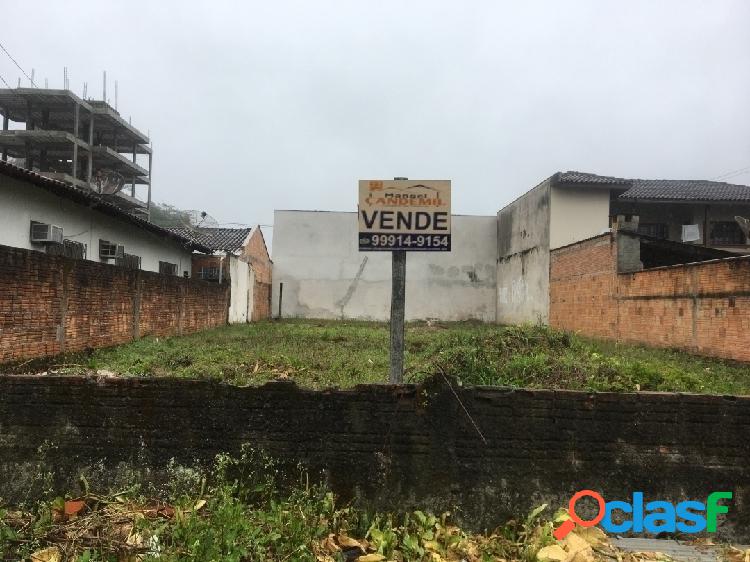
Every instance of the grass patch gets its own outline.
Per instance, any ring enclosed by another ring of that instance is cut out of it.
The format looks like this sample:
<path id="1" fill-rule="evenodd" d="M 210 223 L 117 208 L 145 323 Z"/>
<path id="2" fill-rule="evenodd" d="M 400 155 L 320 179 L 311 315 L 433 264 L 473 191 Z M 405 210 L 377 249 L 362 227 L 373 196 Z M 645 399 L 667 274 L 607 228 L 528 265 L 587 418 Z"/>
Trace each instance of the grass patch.
<path id="1" fill-rule="evenodd" d="M 456 377 L 466 384 L 607 391 L 670 391 L 727 394 L 750 394 L 750 365 L 701 357 L 678 351 L 597 341 L 542 327 L 509 327 L 472 323 L 428 324 L 416 323 L 408 325 L 406 335 L 406 382 L 417 382 L 439 371 Z M 58 357 L 45 364 L 38 362 L 8 368 L 9 372 L 31 372 L 50 369 L 60 372 L 78 373 L 104 370 L 127 376 L 167 376 L 216 379 L 239 385 L 258 384 L 277 378 L 290 378 L 308 388 L 347 387 L 362 383 L 387 382 L 389 336 L 387 324 L 365 322 L 286 320 L 225 327 L 181 337 L 163 338 L 150 337 L 118 347 Z"/>

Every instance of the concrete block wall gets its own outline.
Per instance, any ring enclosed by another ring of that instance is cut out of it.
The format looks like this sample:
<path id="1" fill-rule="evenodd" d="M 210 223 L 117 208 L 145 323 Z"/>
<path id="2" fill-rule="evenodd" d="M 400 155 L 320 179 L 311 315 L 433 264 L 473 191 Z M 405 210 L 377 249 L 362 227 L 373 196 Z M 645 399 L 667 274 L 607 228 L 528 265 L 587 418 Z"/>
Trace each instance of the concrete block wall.
<path id="1" fill-rule="evenodd" d="M 750 361 L 750 257 L 731 258 L 657 268 L 631 273 L 617 273 L 618 242 L 614 236 L 607 234 L 555 250 L 551 254 L 550 277 L 550 323 L 553 327 L 575 331 L 591 336 L 657 346 L 682 348 L 693 352 L 736 360 Z"/>
<path id="2" fill-rule="evenodd" d="M 282 293 L 282 317 L 293 317 L 329 319 L 352 319 L 386 321 L 390 315 L 391 273 L 391 252 L 359 252 L 357 214 L 352 212 L 277 211 L 274 218 L 273 313 L 277 313 L 280 293 Z M 471 216 L 453 215 L 452 220 L 452 252 L 407 252 L 406 320 L 437 319 L 447 321 L 479 320 L 490 322 L 495 321 L 497 292 L 496 284 L 497 264 L 497 221 L 495 216 Z M 283 282 L 283 291 L 278 290 Z"/>
<path id="3" fill-rule="evenodd" d="M 550 180 L 545 180 L 533 189 L 498 212 L 497 219 L 498 241 L 496 322 L 503 324 L 547 324 L 549 313 L 549 263 L 551 208 L 550 202 L 551 194 Z"/>
<path id="4" fill-rule="evenodd" d="M 229 295 L 226 287 L 194 280 L 150 272 L 128 270 L 112 265 L 56 257 L 30 250 L 0 246 L 0 363 L 54 355 L 63 352 L 110 346 L 127 342 L 147 335 L 166 336 L 187 333 L 226 324 Z"/>
<path id="5" fill-rule="evenodd" d="M 634 491 L 643 491 L 648 501 L 704 500 L 712 490 L 730 490 L 734 494 L 727 519 L 720 524 L 721 535 L 750 542 L 750 398 L 659 393 L 597 393 L 448 386 L 439 378 L 420 386 L 363 385 L 351 390 L 305 391 L 290 383 L 275 382 L 258 388 L 232 386 L 213 381 L 174 379 L 89 379 L 77 377 L 0 377 L 0 496 L 10 502 L 33 496 L 36 475 L 51 471 L 57 491 L 76 493 L 79 475 L 84 473 L 94 491 L 111 484 L 121 490 L 134 470 L 154 482 L 168 478 L 167 466 L 172 458 L 179 465 L 210 464 L 218 452 L 237 453 L 243 444 L 266 450 L 286 467 L 304 463 L 313 481 L 322 476 L 344 502 L 354 498 L 379 509 L 450 511 L 473 529 L 491 528 L 546 502 L 552 511 L 566 505 L 572 493 L 584 489 L 597 490 L 608 500 L 628 500 Z"/>

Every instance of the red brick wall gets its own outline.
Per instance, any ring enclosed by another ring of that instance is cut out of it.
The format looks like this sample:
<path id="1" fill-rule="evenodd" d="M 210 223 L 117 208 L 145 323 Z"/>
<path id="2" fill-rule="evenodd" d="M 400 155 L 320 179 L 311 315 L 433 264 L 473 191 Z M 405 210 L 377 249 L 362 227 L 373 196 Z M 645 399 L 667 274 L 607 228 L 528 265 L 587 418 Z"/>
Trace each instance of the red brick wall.
<path id="1" fill-rule="evenodd" d="M 251 264 L 254 271 L 255 277 L 253 296 L 253 301 L 252 320 L 257 320 L 270 318 L 271 314 L 270 306 L 271 296 L 272 266 L 272 262 L 269 256 L 263 235 L 259 227 L 252 234 L 240 257 L 243 260 Z"/>
<path id="2" fill-rule="evenodd" d="M 223 269 L 222 276 L 222 281 L 229 279 L 229 259 L 223 259 L 219 256 L 199 254 L 193 254 L 191 267 L 192 271 L 191 276 L 197 279 L 200 279 L 200 270 L 205 267 L 214 267 Z M 211 281 L 215 283 L 218 281 Z"/>
<path id="3" fill-rule="evenodd" d="M 614 237 L 608 234 L 552 251 L 550 267 L 550 326 L 580 332 L 586 335 L 665 347 L 675 347 L 714 356 L 750 361 L 750 257 L 733 258 L 694 264 L 664 267 L 628 274 L 616 274 L 617 250 Z"/>
<path id="4" fill-rule="evenodd" d="M 121 344 L 146 335 L 166 336 L 192 332 L 225 324 L 228 312 L 228 287 L 149 272 L 126 270 L 115 266 L 88 261 L 67 259 L 29 250 L 0 246 L 0 363 L 52 355 L 59 353 Z"/>

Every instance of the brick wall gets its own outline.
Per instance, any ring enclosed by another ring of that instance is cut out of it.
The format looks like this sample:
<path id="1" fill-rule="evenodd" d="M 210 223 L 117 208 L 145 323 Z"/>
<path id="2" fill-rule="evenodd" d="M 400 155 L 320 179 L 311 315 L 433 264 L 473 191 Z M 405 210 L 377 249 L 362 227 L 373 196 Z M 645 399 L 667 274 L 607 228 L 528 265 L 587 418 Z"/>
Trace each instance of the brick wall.
<path id="1" fill-rule="evenodd" d="M 681 348 L 704 354 L 750 362 L 750 256 L 658 268 L 626 274 L 617 274 L 617 250 L 615 237 L 606 234 L 552 251 L 550 269 L 550 326 L 576 331 L 592 336 L 651 345 Z"/>
<path id="2" fill-rule="evenodd" d="M 261 229 L 256 227 L 239 258 L 251 264 L 255 275 L 253 299 L 252 321 L 270 318 L 271 314 L 271 297 L 272 265 Z"/>
<path id="3" fill-rule="evenodd" d="M 301 462 L 310 469 L 312 481 L 322 474 L 344 502 L 354 496 L 378 508 L 450 510 L 473 528 L 492 528 L 506 518 L 547 502 L 551 512 L 564 505 L 575 491 L 592 488 L 611 500 L 629 498 L 634 491 L 643 491 L 648 500 L 704 500 L 712 490 L 731 490 L 734 494 L 728 519 L 719 530 L 742 541 L 750 541 L 750 398 L 656 393 L 592 393 L 565 391 L 449 387 L 439 378 L 420 386 L 363 385 L 351 390 L 305 391 L 290 383 L 277 382 L 257 388 L 226 385 L 219 382 L 176 379 L 106 379 L 40 376 L 0 376 L 0 496 L 10 503 L 39 490 L 35 475 L 51 470 L 57 492 L 77 493 L 81 473 L 96 491 L 107 485 L 126 490 L 129 471 L 150 471 L 145 477 L 158 485 L 170 460 L 189 466 L 210 462 L 218 452 L 237 453 L 243 443 L 265 449 L 286 467 Z"/>
<path id="4" fill-rule="evenodd" d="M 228 295 L 226 288 L 212 284 L 149 272 L 126 270 L 115 266 L 82 260 L 72 260 L 23 249 L 0 246 L 0 363 L 53 355 L 66 351 L 76 351 L 119 344 L 147 335 L 165 336 L 192 332 L 225 324 L 227 319 Z"/>
<path id="5" fill-rule="evenodd" d="M 200 279 L 200 272 L 202 268 L 222 268 L 223 270 L 221 274 L 223 281 L 229 278 L 229 259 L 224 259 L 222 260 L 220 256 L 207 255 L 201 254 L 193 254 L 192 259 L 192 271 L 191 276 L 197 279 Z M 217 283 L 218 279 L 211 282 Z"/>

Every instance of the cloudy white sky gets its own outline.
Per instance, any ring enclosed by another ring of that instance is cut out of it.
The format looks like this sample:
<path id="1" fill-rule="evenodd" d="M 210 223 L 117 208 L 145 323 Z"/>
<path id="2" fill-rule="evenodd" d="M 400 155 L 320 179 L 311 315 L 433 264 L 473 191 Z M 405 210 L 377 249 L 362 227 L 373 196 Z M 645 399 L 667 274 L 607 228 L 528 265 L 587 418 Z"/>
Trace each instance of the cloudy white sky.
<path id="1" fill-rule="evenodd" d="M 71 88 L 80 95 L 86 80 L 89 96 L 101 97 L 101 70 L 108 70 L 110 98 L 118 80 L 120 113 L 152 136 L 154 147 L 154 200 L 207 211 L 223 223 L 272 223 L 274 208 L 355 210 L 357 179 L 402 177 L 453 180 L 453 208 L 456 213 L 491 214 L 553 172 L 572 169 L 610 175 L 652 178 L 713 178 L 734 170 L 748 168 L 728 181 L 750 184 L 750 1 L 631 0 L 467 1 L 324 0 L 231 2 L 47 1 L 3 0 L 0 40 L 28 73 L 34 67 L 36 82 L 61 88 L 64 66 L 68 66 Z M 14 85 L 21 72 L 0 52 L 0 74 Z"/>

